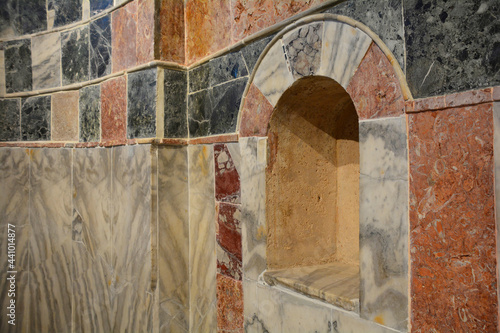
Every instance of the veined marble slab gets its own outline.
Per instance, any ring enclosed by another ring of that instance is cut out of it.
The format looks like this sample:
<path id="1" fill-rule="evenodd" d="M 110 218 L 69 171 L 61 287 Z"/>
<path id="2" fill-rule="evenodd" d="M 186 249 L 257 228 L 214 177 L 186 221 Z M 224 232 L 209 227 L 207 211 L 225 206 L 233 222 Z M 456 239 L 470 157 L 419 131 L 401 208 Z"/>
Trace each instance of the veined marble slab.
<path id="1" fill-rule="evenodd" d="M 61 36 L 59 32 L 47 34 L 36 36 L 32 38 L 32 54 L 33 90 L 57 87 L 61 85 Z"/>
<path id="2" fill-rule="evenodd" d="M 349 82 L 367 51 L 372 41 L 370 37 L 360 30 L 353 27 L 347 24 L 338 22 L 325 22 L 323 30 L 323 44 L 321 53 L 321 64 L 317 73 L 319 75 L 330 77 L 346 88 Z"/>
<path id="3" fill-rule="evenodd" d="M 399 117 L 360 122 L 360 275 L 361 279 L 360 302 L 361 317 L 400 330 L 406 330 L 408 321 L 408 199 L 407 138 L 405 117 Z"/>
<path id="4" fill-rule="evenodd" d="M 253 82 L 274 107 L 283 93 L 287 88 L 293 84 L 294 80 L 292 74 L 289 69 L 286 58 L 282 40 L 278 40 L 269 50 L 256 70 Z"/>
<path id="5" fill-rule="evenodd" d="M 267 138 L 246 137 L 240 138 L 241 164 L 240 178 L 241 184 L 242 222 L 242 255 L 244 276 L 249 279 L 256 281 L 261 273 L 267 268 L 266 258 L 266 242 L 267 236 L 265 190 L 266 181 L 265 178 L 265 171 L 267 164 Z"/>
<path id="6" fill-rule="evenodd" d="M 197 145 L 188 147 L 189 163 L 189 270 L 189 276 L 190 330 L 194 332 L 212 332 L 217 330 L 216 283 L 215 212 L 214 157 L 212 145 Z"/>
<path id="7" fill-rule="evenodd" d="M 188 211 L 189 207 L 188 184 L 188 150 L 186 146 L 180 147 L 167 146 L 158 148 L 158 240 L 159 296 L 159 322 L 161 332 L 189 332 L 189 216 Z"/>

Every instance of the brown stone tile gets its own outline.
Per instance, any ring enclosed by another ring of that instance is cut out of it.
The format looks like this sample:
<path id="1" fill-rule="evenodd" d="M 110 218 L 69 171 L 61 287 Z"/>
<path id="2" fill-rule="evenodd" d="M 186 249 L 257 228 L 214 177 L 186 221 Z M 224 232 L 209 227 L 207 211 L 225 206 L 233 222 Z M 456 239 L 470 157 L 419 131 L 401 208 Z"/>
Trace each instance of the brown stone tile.
<path id="1" fill-rule="evenodd" d="M 266 98 L 252 82 L 247 95 L 244 101 L 244 104 L 241 111 L 240 134 L 242 137 L 255 136 L 266 136 L 271 115 L 273 111 L 273 107 Z"/>
<path id="2" fill-rule="evenodd" d="M 126 142 L 127 101 L 127 84 L 125 75 L 106 81 L 101 84 L 101 140 L 105 143 L 112 144 L 112 141 L 122 142 Z"/>
<path id="3" fill-rule="evenodd" d="M 231 13 L 229 0 L 189 0 L 186 5 L 187 61 L 188 65 L 230 45 L 231 43 Z"/>
<path id="4" fill-rule="evenodd" d="M 229 331 L 234 332 L 243 332 L 243 323 L 244 319 L 243 314 L 243 289 L 242 282 L 217 274 L 217 324 L 218 332 L 225 332 Z"/>
<path id="5" fill-rule="evenodd" d="M 391 64 L 385 55 L 376 44 L 372 44 L 346 89 L 353 100 L 360 120 L 365 119 L 375 119 L 385 117 L 397 116 L 403 114 L 405 106 L 401 88 L 397 77 Z"/>
<path id="6" fill-rule="evenodd" d="M 222 135 L 218 135 L 214 136 L 197 138 L 188 140 L 189 144 L 203 144 L 220 143 L 237 142 L 238 140 L 238 135 L 236 134 L 226 134 Z"/>
<path id="7" fill-rule="evenodd" d="M 184 4 L 183 0 L 162 0 L 159 12 L 160 17 L 159 24 L 160 24 L 158 40 L 158 47 L 159 59 L 165 61 L 172 61 L 181 64 L 185 64 L 185 51 L 184 8 Z"/>
<path id="8" fill-rule="evenodd" d="M 492 97 L 494 101 L 500 101 L 500 86 L 495 86 L 497 87 L 493 87 Z"/>
<path id="9" fill-rule="evenodd" d="M 240 177 L 228 147 L 224 144 L 214 144 L 214 151 L 215 173 L 215 196 L 217 201 L 236 203 L 240 203 L 241 192 L 240 189 Z"/>
<path id="10" fill-rule="evenodd" d="M 492 104 L 482 104 L 477 106 L 448 109 L 437 112 L 424 112 L 409 115 L 410 204 L 411 308 L 412 327 L 417 327 L 423 332 L 449 332 L 491 332 L 497 329 L 498 304 L 497 291 L 493 161 L 493 115 Z"/>
<path id="11" fill-rule="evenodd" d="M 414 102 L 414 110 L 415 112 L 422 111 L 437 110 L 442 109 L 446 107 L 445 101 L 445 97 L 443 96 L 436 96 L 438 97 L 433 97 L 416 100 Z"/>
<path id="12" fill-rule="evenodd" d="M 414 112 L 415 108 L 415 101 L 413 100 L 407 100 L 409 101 L 405 101 L 405 112 Z"/>
<path id="13" fill-rule="evenodd" d="M 52 127 L 51 132 L 53 141 L 78 141 L 79 121 L 78 113 L 79 111 L 79 91 L 68 91 L 66 92 L 56 93 L 52 95 Z"/>
<path id="14" fill-rule="evenodd" d="M 155 0 L 137 0 L 137 23 L 136 46 L 136 51 L 138 64 L 149 62 L 154 60 L 154 47 L 155 15 Z"/>
<path id="15" fill-rule="evenodd" d="M 137 7 L 137 1 L 133 1 L 120 8 L 112 13 L 112 69 L 114 73 L 137 65 L 136 43 Z"/>
<path id="16" fill-rule="evenodd" d="M 446 107 L 453 107 L 469 105 L 473 105 L 481 103 L 490 102 L 493 100 L 492 95 L 492 88 L 487 88 L 485 89 L 468 91 L 447 95 L 445 96 L 446 100 Z"/>

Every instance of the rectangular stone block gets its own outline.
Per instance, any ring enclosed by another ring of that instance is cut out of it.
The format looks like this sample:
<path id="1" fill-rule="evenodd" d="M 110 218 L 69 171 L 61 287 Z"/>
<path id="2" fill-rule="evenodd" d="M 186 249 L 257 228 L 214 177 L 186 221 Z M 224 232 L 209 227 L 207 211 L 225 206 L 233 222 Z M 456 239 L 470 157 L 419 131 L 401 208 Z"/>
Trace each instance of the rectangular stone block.
<path id="1" fill-rule="evenodd" d="M 159 9 L 159 15 L 162 19 L 160 21 L 158 51 L 160 60 L 171 61 L 183 64 L 185 63 L 185 31 L 184 0 L 162 0 Z"/>
<path id="2" fill-rule="evenodd" d="M 187 107 L 187 72 L 164 69 L 164 138 L 184 138 L 188 137 L 187 119 L 186 111 Z"/>
<path id="3" fill-rule="evenodd" d="M 143 138 L 156 137 L 156 123 L 157 69 L 153 68 L 128 74 L 127 124 L 127 136 L 129 139 L 136 138 Z"/>
<path id="4" fill-rule="evenodd" d="M 78 141 L 78 136 L 79 126 L 78 122 L 79 118 L 78 116 L 79 108 L 79 91 L 67 91 L 53 94 L 51 99 L 52 105 L 52 127 L 51 132 L 53 141 Z"/>
<path id="5" fill-rule="evenodd" d="M 125 76 L 121 76 L 104 82 L 101 85 L 101 140 L 105 142 L 107 141 L 124 140 L 126 139 L 127 129 L 127 81 Z"/>
<path id="6" fill-rule="evenodd" d="M 100 141 L 100 134 L 101 130 L 100 126 L 101 112 L 101 85 L 86 86 L 80 90 L 79 99 L 79 142 L 96 142 Z"/>
<path id="7" fill-rule="evenodd" d="M 24 39 L 20 40 L 16 40 L 7 42 L 4 43 L 5 70 L 6 92 L 11 93 L 26 91 L 32 90 L 32 83 L 31 40 L 29 39 Z"/>
<path id="8" fill-rule="evenodd" d="M 33 89 L 43 89 L 61 86 L 61 37 L 59 32 L 48 34 L 36 36 L 32 38 L 32 47 L 33 55 L 32 59 L 33 73 Z"/>
<path id="9" fill-rule="evenodd" d="M 105 76 L 111 73 L 112 44 L 112 40 L 110 15 L 107 15 L 90 23 L 90 79 L 93 79 Z"/>
<path id="10" fill-rule="evenodd" d="M 112 71 L 117 72 L 135 66 L 137 63 L 136 41 L 137 19 L 137 1 L 132 1 L 112 13 L 112 60 L 113 66 Z"/>
<path id="11" fill-rule="evenodd" d="M 82 20 L 82 0 L 47 0 L 47 8 L 49 12 L 53 12 L 53 26 L 58 27 Z"/>
<path id="12" fill-rule="evenodd" d="M 90 58 L 89 49 L 89 27 L 87 26 L 77 28 L 61 33 L 61 50 L 62 56 L 61 60 L 62 76 L 62 85 L 68 85 L 74 83 L 83 82 L 89 80 L 89 56 Z"/>
<path id="13" fill-rule="evenodd" d="M 0 141 L 18 141 L 21 139 L 20 120 L 20 99 L 2 99 L 0 102 Z"/>
<path id="14" fill-rule="evenodd" d="M 90 0 L 90 16 L 93 16 L 113 6 L 113 0 Z"/>
<path id="15" fill-rule="evenodd" d="M 46 96 L 36 96 L 21 99 L 21 139 L 24 141 L 39 141 L 50 140 L 51 136 L 51 95 Z"/>

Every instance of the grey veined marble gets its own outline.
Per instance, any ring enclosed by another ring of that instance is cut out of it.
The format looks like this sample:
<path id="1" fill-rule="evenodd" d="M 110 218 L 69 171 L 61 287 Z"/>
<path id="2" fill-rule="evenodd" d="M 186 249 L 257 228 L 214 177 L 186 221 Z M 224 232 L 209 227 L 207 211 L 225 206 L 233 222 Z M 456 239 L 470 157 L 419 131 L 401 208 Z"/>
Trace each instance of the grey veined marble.
<path id="1" fill-rule="evenodd" d="M 89 80 L 89 26 L 86 26 L 78 28 L 61 33 L 62 55 L 62 75 L 63 85 L 86 81 Z"/>
<path id="2" fill-rule="evenodd" d="M 108 15 L 90 22 L 90 78 L 93 79 L 107 75 L 111 73 L 112 46 L 111 37 L 112 39 L 111 28 L 111 23 L 110 16 Z"/>
<path id="3" fill-rule="evenodd" d="M 32 48 L 33 54 L 32 58 L 33 72 L 33 89 L 40 89 L 56 87 L 61 86 L 61 43 L 60 32 L 50 34 L 40 35 L 32 38 Z"/>
<path id="4" fill-rule="evenodd" d="M 6 42 L 4 44 L 5 70 L 6 92 L 11 93 L 31 90 L 32 86 L 31 39 L 24 39 L 22 40 L 18 40 Z"/>

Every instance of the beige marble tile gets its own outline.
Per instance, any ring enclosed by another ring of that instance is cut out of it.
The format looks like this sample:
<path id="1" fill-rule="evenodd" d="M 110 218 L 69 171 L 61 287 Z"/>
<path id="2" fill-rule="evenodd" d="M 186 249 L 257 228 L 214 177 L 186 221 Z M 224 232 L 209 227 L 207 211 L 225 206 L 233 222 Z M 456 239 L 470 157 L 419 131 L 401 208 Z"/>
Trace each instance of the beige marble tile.
<path id="1" fill-rule="evenodd" d="M 215 235 L 215 211 L 214 158 L 213 145 L 188 146 L 189 162 L 189 261 L 190 281 L 189 285 L 190 297 L 190 330 L 194 332 L 211 332 L 217 330 L 216 311 L 216 266 Z"/>
<path id="2" fill-rule="evenodd" d="M 0 49 L 0 95 L 2 95 L 2 96 L 6 94 L 6 89 L 5 72 L 5 54 L 3 49 Z"/>
<path id="3" fill-rule="evenodd" d="M 336 22 L 325 22 L 323 30 L 323 40 L 321 62 L 317 75 L 327 76 L 333 79 L 346 88 L 349 82 L 367 51 L 372 41 L 370 37 L 360 30 L 344 23 Z"/>
<path id="4" fill-rule="evenodd" d="M 158 250 L 160 321 L 160 332 L 187 332 L 189 328 L 189 218 L 188 211 L 189 207 L 188 186 L 188 147 L 169 147 L 158 147 L 158 214 L 159 218 L 158 225 L 158 235 L 159 239 Z"/>

